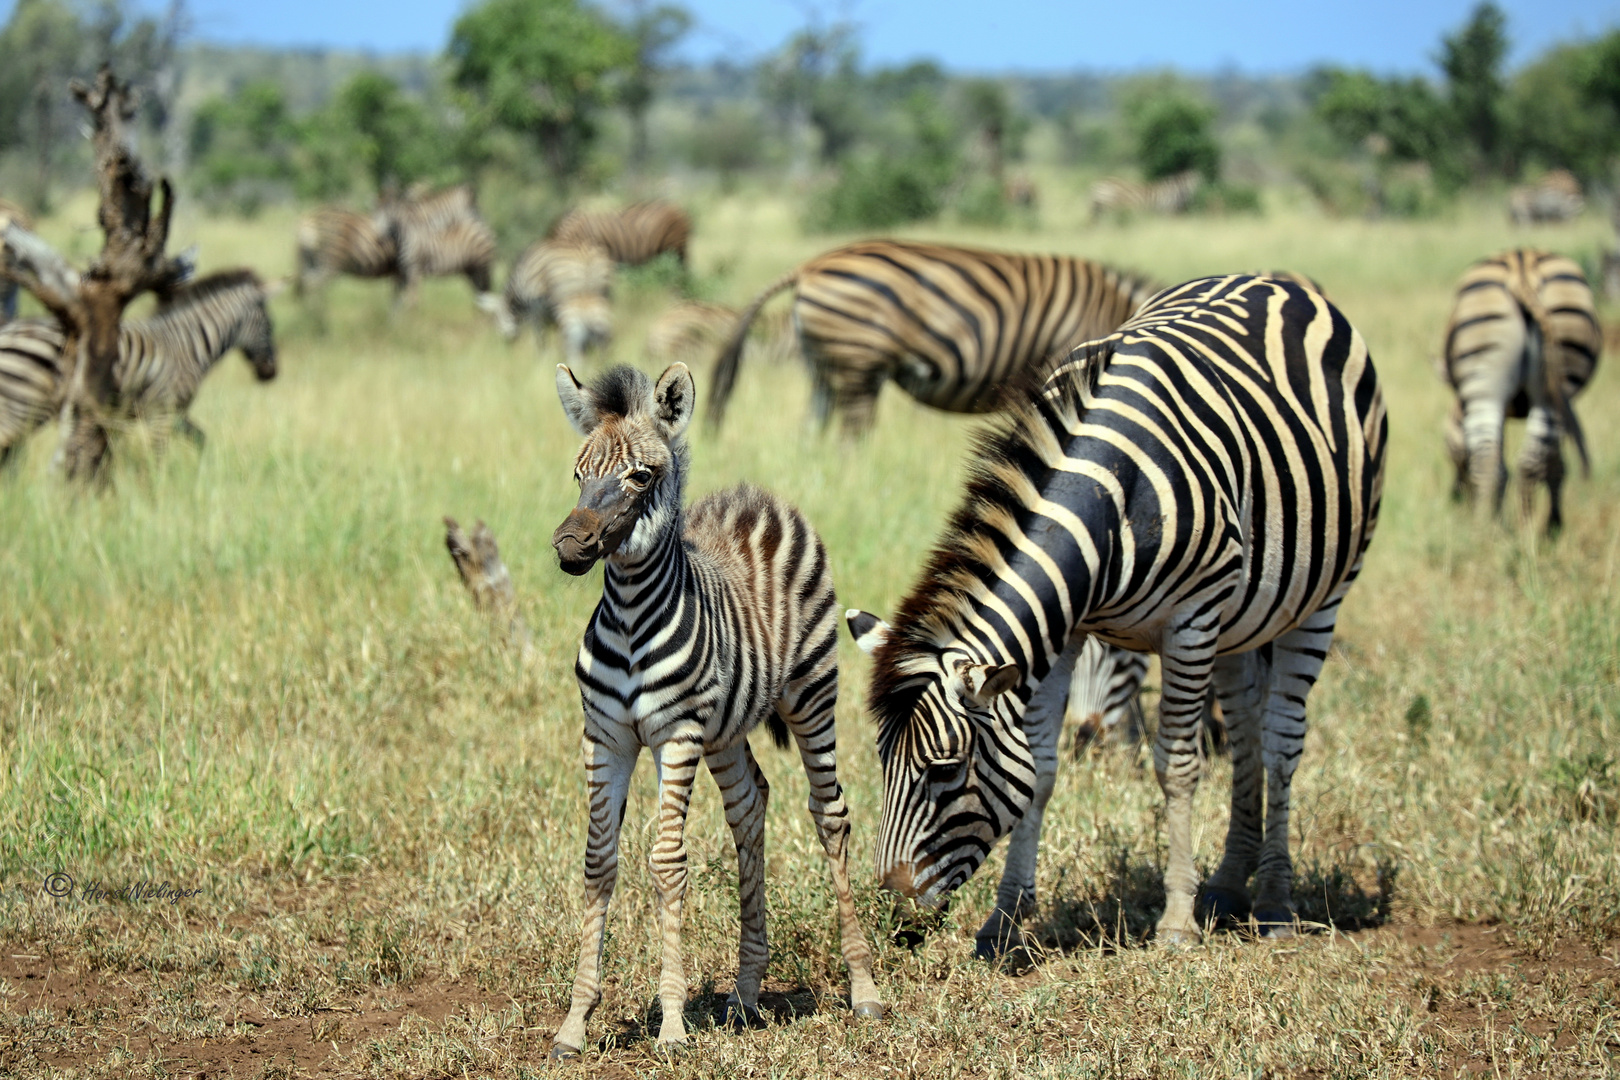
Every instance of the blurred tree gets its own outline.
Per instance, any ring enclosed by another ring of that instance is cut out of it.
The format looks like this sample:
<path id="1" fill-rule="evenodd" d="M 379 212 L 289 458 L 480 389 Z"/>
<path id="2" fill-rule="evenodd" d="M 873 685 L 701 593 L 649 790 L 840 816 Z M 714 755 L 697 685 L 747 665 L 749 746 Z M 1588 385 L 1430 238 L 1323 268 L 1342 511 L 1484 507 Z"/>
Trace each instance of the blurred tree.
<path id="1" fill-rule="evenodd" d="M 624 22 L 624 30 L 632 45 L 632 62 L 620 95 L 631 120 L 631 166 L 639 171 L 645 167 L 648 151 L 646 115 L 655 94 L 658 78 L 668 61 L 670 50 L 692 29 L 693 17 L 687 9 L 673 4 L 662 4 L 649 8 L 645 0 L 627 0 L 628 14 Z"/>
<path id="2" fill-rule="evenodd" d="M 856 29 L 851 23 L 839 22 L 823 28 L 818 20 L 792 36 L 783 48 L 761 66 L 760 81 L 765 95 L 782 115 L 795 151 L 794 172 L 802 171 L 803 163 L 799 158 L 798 130 L 808 126 L 820 135 L 819 156 L 824 163 L 836 164 L 853 145 L 858 137 L 863 102 Z"/>
<path id="3" fill-rule="evenodd" d="M 1499 168 L 1499 148 L 1503 91 L 1502 67 L 1508 48 L 1503 11 L 1489 0 L 1485 0 L 1474 9 L 1468 22 L 1455 33 L 1444 38 L 1438 61 L 1447 78 L 1450 104 L 1456 115 L 1459 127 L 1486 168 Z"/>
<path id="4" fill-rule="evenodd" d="M 961 91 L 965 112 L 970 124 L 978 131 L 986 149 L 988 169 L 993 180 L 999 185 L 1003 180 L 1009 133 L 1016 123 L 1014 111 L 1006 88 L 1000 81 L 978 77 L 964 83 Z"/>
<path id="5" fill-rule="evenodd" d="M 191 121 L 187 151 L 191 162 L 190 181 L 204 201 L 231 200 L 239 211 L 251 214 L 270 196 L 294 183 L 299 171 L 294 157 L 300 132 L 288 111 L 282 88 L 273 81 L 256 81 L 244 86 L 233 95 L 212 98 L 197 109 Z"/>
<path id="6" fill-rule="evenodd" d="M 695 125 L 690 146 L 690 160 L 695 167 L 714 169 L 719 175 L 723 189 L 734 189 L 738 173 L 758 165 L 761 159 L 764 142 L 764 132 L 759 118 L 752 110 L 740 105 L 723 105 L 699 120 Z"/>
<path id="7" fill-rule="evenodd" d="M 1216 113 L 1214 107 L 1197 99 L 1179 86 L 1159 80 L 1130 94 L 1124 104 L 1125 119 L 1134 139 L 1137 159 L 1146 178 L 1151 181 L 1191 170 L 1199 172 L 1208 182 L 1218 181 L 1220 168 L 1220 148 L 1211 130 Z"/>
<path id="8" fill-rule="evenodd" d="M 1502 103 L 1504 169 L 1514 175 L 1527 165 L 1566 168 L 1590 182 L 1606 178 L 1609 163 L 1620 149 L 1620 109 L 1593 90 L 1608 74 L 1610 62 L 1600 55 L 1601 43 L 1554 47 L 1515 75 Z M 1620 43 L 1620 32 L 1613 38 Z"/>
<path id="9" fill-rule="evenodd" d="M 404 97 L 397 82 L 381 72 L 369 71 L 356 74 L 338 92 L 332 107 L 338 115 L 338 123 L 332 126 L 351 132 L 355 151 L 375 190 L 380 193 L 389 188 L 399 188 L 439 171 L 447 144 L 440 126 L 422 105 Z"/>
<path id="10" fill-rule="evenodd" d="M 612 76 L 629 71 L 634 62 L 632 42 L 597 11 L 574 0 L 487 0 L 466 11 L 455 23 L 447 51 L 453 83 L 468 94 L 477 107 L 479 121 L 533 137 L 555 179 L 565 185 L 578 171 L 597 132 L 593 114 L 606 102 Z"/>
<path id="11" fill-rule="evenodd" d="M 1370 150 L 1376 158 L 1398 161 L 1428 163 L 1437 180 L 1452 188 L 1467 179 L 1458 157 L 1454 113 L 1423 78 L 1381 79 L 1366 72 L 1326 68 L 1315 71 L 1307 78 L 1307 96 L 1315 113 L 1347 149 Z"/>

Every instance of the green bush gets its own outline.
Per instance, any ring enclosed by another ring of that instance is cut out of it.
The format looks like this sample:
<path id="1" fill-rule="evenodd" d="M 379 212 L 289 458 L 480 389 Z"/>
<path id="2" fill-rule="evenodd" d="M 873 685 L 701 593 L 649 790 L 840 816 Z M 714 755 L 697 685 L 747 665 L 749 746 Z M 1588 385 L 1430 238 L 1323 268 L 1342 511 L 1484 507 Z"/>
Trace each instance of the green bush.
<path id="1" fill-rule="evenodd" d="M 850 158 L 841 168 L 836 181 L 813 202 L 807 223 L 813 231 L 829 231 L 851 228 L 883 228 L 937 216 L 942 208 L 948 177 L 942 177 L 928 162 L 915 158 L 890 158 L 877 153 Z"/>
<path id="2" fill-rule="evenodd" d="M 1173 88 L 1138 96 L 1126 105 L 1126 118 L 1134 138 L 1137 158 L 1146 179 L 1152 181 L 1195 169 L 1211 184 L 1218 179 L 1220 166 L 1220 149 L 1211 130 L 1217 109 Z"/>
<path id="3" fill-rule="evenodd" d="M 967 224 L 1001 228 L 1009 222 L 1011 208 L 1008 203 L 1003 185 L 988 177 L 981 177 L 967 185 L 956 200 L 955 209 L 960 220 Z"/>

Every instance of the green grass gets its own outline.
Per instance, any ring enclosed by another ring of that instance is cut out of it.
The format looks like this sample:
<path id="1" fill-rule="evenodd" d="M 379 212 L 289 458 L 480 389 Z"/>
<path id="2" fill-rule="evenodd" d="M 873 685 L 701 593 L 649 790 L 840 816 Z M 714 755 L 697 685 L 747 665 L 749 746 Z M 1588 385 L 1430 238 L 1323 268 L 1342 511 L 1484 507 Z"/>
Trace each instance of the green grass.
<path id="1" fill-rule="evenodd" d="M 391 316 L 386 285 L 341 281 L 315 314 L 288 296 L 275 302 L 282 375 L 265 386 L 231 358 L 207 382 L 191 415 L 209 434 L 208 449 L 121 447 L 113 494 L 77 495 L 47 470 L 55 433 L 42 432 L 0 493 L 0 1074 L 216 1075 L 532 1076 L 565 1009 L 575 957 L 585 813 L 572 659 L 600 583 L 558 573 L 548 536 L 573 504 L 572 436 L 552 390 L 556 344 L 505 346 L 459 281 L 429 283 L 417 307 Z M 1064 767 L 1049 815 L 1041 864 L 1040 965 L 1018 978 L 971 961 L 971 935 L 992 902 L 999 857 L 960 893 L 946 930 L 914 955 L 891 946 L 869 866 L 882 787 L 861 699 L 867 664 L 846 641 L 840 718 L 859 887 L 892 1017 L 880 1026 L 848 1021 L 829 889 L 795 760 L 759 741 L 773 791 L 768 832 L 772 1027 L 738 1035 L 707 1030 L 736 965 L 735 863 L 713 784 L 702 780 L 688 835 L 693 873 L 686 925 L 694 1049 L 667 1064 L 648 1045 L 658 950 L 644 860 L 651 836 L 651 769 L 641 771 L 629 810 L 590 1068 L 675 1075 L 1250 1076 L 1590 1075 L 1616 1070 L 1620 800 L 1620 386 L 1604 368 L 1578 405 L 1594 452 L 1592 480 L 1571 482 L 1561 540 L 1513 523 L 1480 534 L 1452 503 L 1439 428 L 1449 397 L 1432 370 L 1455 279 L 1471 260 L 1524 239 L 1493 205 L 1426 222 L 1332 221 L 1283 207 L 1269 216 L 1086 226 L 1081 186 L 1043 177 L 1041 230 L 914 229 L 913 235 L 1093 256 L 1174 281 L 1205 272 L 1286 268 L 1313 274 L 1365 334 L 1383 379 L 1392 427 L 1382 526 L 1312 705 L 1312 730 L 1294 792 L 1301 910 L 1341 929 L 1278 948 L 1223 936 L 1187 953 L 1138 947 L 1156 915 L 1163 844 L 1157 785 L 1137 758 L 1092 758 Z M 694 437 L 692 496 L 747 478 L 798 502 L 825 537 L 845 604 L 892 611 L 954 502 L 971 421 L 926 411 L 887 390 L 872 440 L 853 451 L 807 433 L 807 379 L 796 367 L 746 366 L 724 431 Z M 793 202 L 754 192 L 699 202 L 694 262 L 702 292 L 735 303 L 839 237 L 801 237 Z M 442 514 L 490 522 L 516 581 L 538 654 L 526 665 L 501 648 L 471 608 L 443 551 Z M 291 269 L 292 212 L 269 212 L 257 222 L 182 218 L 175 245 L 200 242 L 205 269 L 248 262 L 272 277 Z M 40 882 L 60 870 L 82 884 L 166 880 L 201 891 L 177 904 L 49 898 Z M 653 273 L 622 284 L 615 358 L 636 362 L 645 327 L 671 296 Z M 1226 766 L 1217 760 L 1199 794 L 1199 859 L 1213 866 L 1225 828 Z M 96 242 L 82 199 L 44 231 L 81 260 Z M 1585 256 L 1607 233 L 1594 220 L 1533 233 L 1535 242 Z"/>

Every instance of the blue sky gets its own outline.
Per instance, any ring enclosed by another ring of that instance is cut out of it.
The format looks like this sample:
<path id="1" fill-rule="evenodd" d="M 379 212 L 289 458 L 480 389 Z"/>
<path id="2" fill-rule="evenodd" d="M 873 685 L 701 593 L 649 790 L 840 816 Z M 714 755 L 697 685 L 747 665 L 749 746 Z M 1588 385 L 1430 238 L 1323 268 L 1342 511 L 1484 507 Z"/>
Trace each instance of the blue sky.
<path id="1" fill-rule="evenodd" d="M 746 62 L 770 50 L 816 11 L 824 19 L 848 18 L 862 26 L 864 52 L 870 62 L 894 63 L 927 56 L 956 71 L 1118 71 L 1168 65 L 1205 73 L 1229 66 L 1256 73 L 1296 72 L 1322 60 L 1390 72 L 1428 70 L 1439 36 L 1465 19 L 1475 0 L 1365 0 L 1359 3 L 1252 0 L 1238 4 L 1193 0 L 1086 3 L 1058 0 L 853 0 L 819 4 L 796 0 L 685 0 L 700 26 L 684 50 L 694 61 L 723 56 Z M 200 39 L 279 46 L 304 45 L 386 52 L 439 50 L 464 0 L 188 0 Z M 1549 44 L 1620 26 L 1620 0 L 1497 0 L 1508 14 L 1514 62 L 1522 62 Z M 163 0 L 140 0 L 143 7 L 161 8 Z M 9 13 L 13 0 L 0 0 L 0 10 Z"/>

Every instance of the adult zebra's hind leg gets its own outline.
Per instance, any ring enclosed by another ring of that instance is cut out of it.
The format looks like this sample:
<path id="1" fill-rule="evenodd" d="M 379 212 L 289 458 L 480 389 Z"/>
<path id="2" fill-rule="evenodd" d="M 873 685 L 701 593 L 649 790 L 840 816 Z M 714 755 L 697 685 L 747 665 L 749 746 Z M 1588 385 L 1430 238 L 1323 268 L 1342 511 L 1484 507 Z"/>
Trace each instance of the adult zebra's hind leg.
<path id="1" fill-rule="evenodd" d="M 737 983 L 727 1002 L 726 1022 L 746 1025 L 759 1021 L 758 998 L 769 960 L 764 882 L 764 836 L 769 787 L 745 737 L 730 749 L 707 756 L 707 765 L 721 791 L 727 821 L 736 844 L 739 876 L 740 930 Z"/>
<path id="2" fill-rule="evenodd" d="M 1331 644 L 1340 602 L 1359 571 L 1359 564 L 1325 604 L 1297 627 L 1272 643 L 1271 674 L 1262 723 L 1261 750 L 1266 778 L 1266 811 L 1264 833 L 1256 873 L 1253 918 L 1262 934 L 1271 938 L 1292 936 L 1296 919 L 1292 898 L 1293 869 L 1290 856 L 1288 830 L 1292 778 L 1302 752 L 1307 727 L 1306 700 L 1320 673 Z"/>
<path id="3" fill-rule="evenodd" d="M 1224 926 L 1248 921 L 1253 903 L 1246 883 L 1257 867 L 1264 836 L 1264 808 L 1265 774 L 1261 750 L 1262 716 L 1270 681 L 1270 647 L 1217 659 L 1214 672 L 1215 686 L 1226 725 L 1233 770 L 1230 821 L 1222 862 L 1202 887 L 1200 920 Z"/>
<path id="4" fill-rule="evenodd" d="M 836 770 L 836 732 L 833 714 L 837 696 L 836 639 L 831 607 L 824 625 L 814 637 L 818 644 L 805 650 L 806 656 L 795 669 L 777 709 L 795 740 L 809 784 L 808 810 L 815 825 L 832 873 L 840 922 L 841 952 L 849 972 L 851 1006 L 857 1017 L 881 1019 L 885 1011 L 872 974 L 872 949 L 856 912 L 848 869 L 849 814 Z"/>
<path id="5" fill-rule="evenodd" d="M 601 962 L 607 912 L 616 883 L 618 863 L 618 842 L 629 784 L 640 749 L 637 745 L 616 746 L 594 739 L 588 733 L 581 741 L 586 768 L 589 805 L 589 824 L 585 855 L 585 879 L 586 909 L 581 922 L 581 946 L 569 1013 L 557 1034 L 551 1056 L 556 1059 L 576 1058 L 584 1045 L 588 1021 L 601 999 Z"/>
<path id="6" fill-rule="evenodd" d="M 1539 483 L 1546 483 L 1550 502 L 1546 530 L 1550 536 L 1559 532 L 1562 526 L 1561 492 L 1565 474 L 1565 465 L 1562 453 L 1563 426 L 1550 406 L 1539 404 L 1529 410 L 1525 440 L 1518 463 L 1522 509 L 1526 518 L 1533 512 L 1535 491 Z"/>

